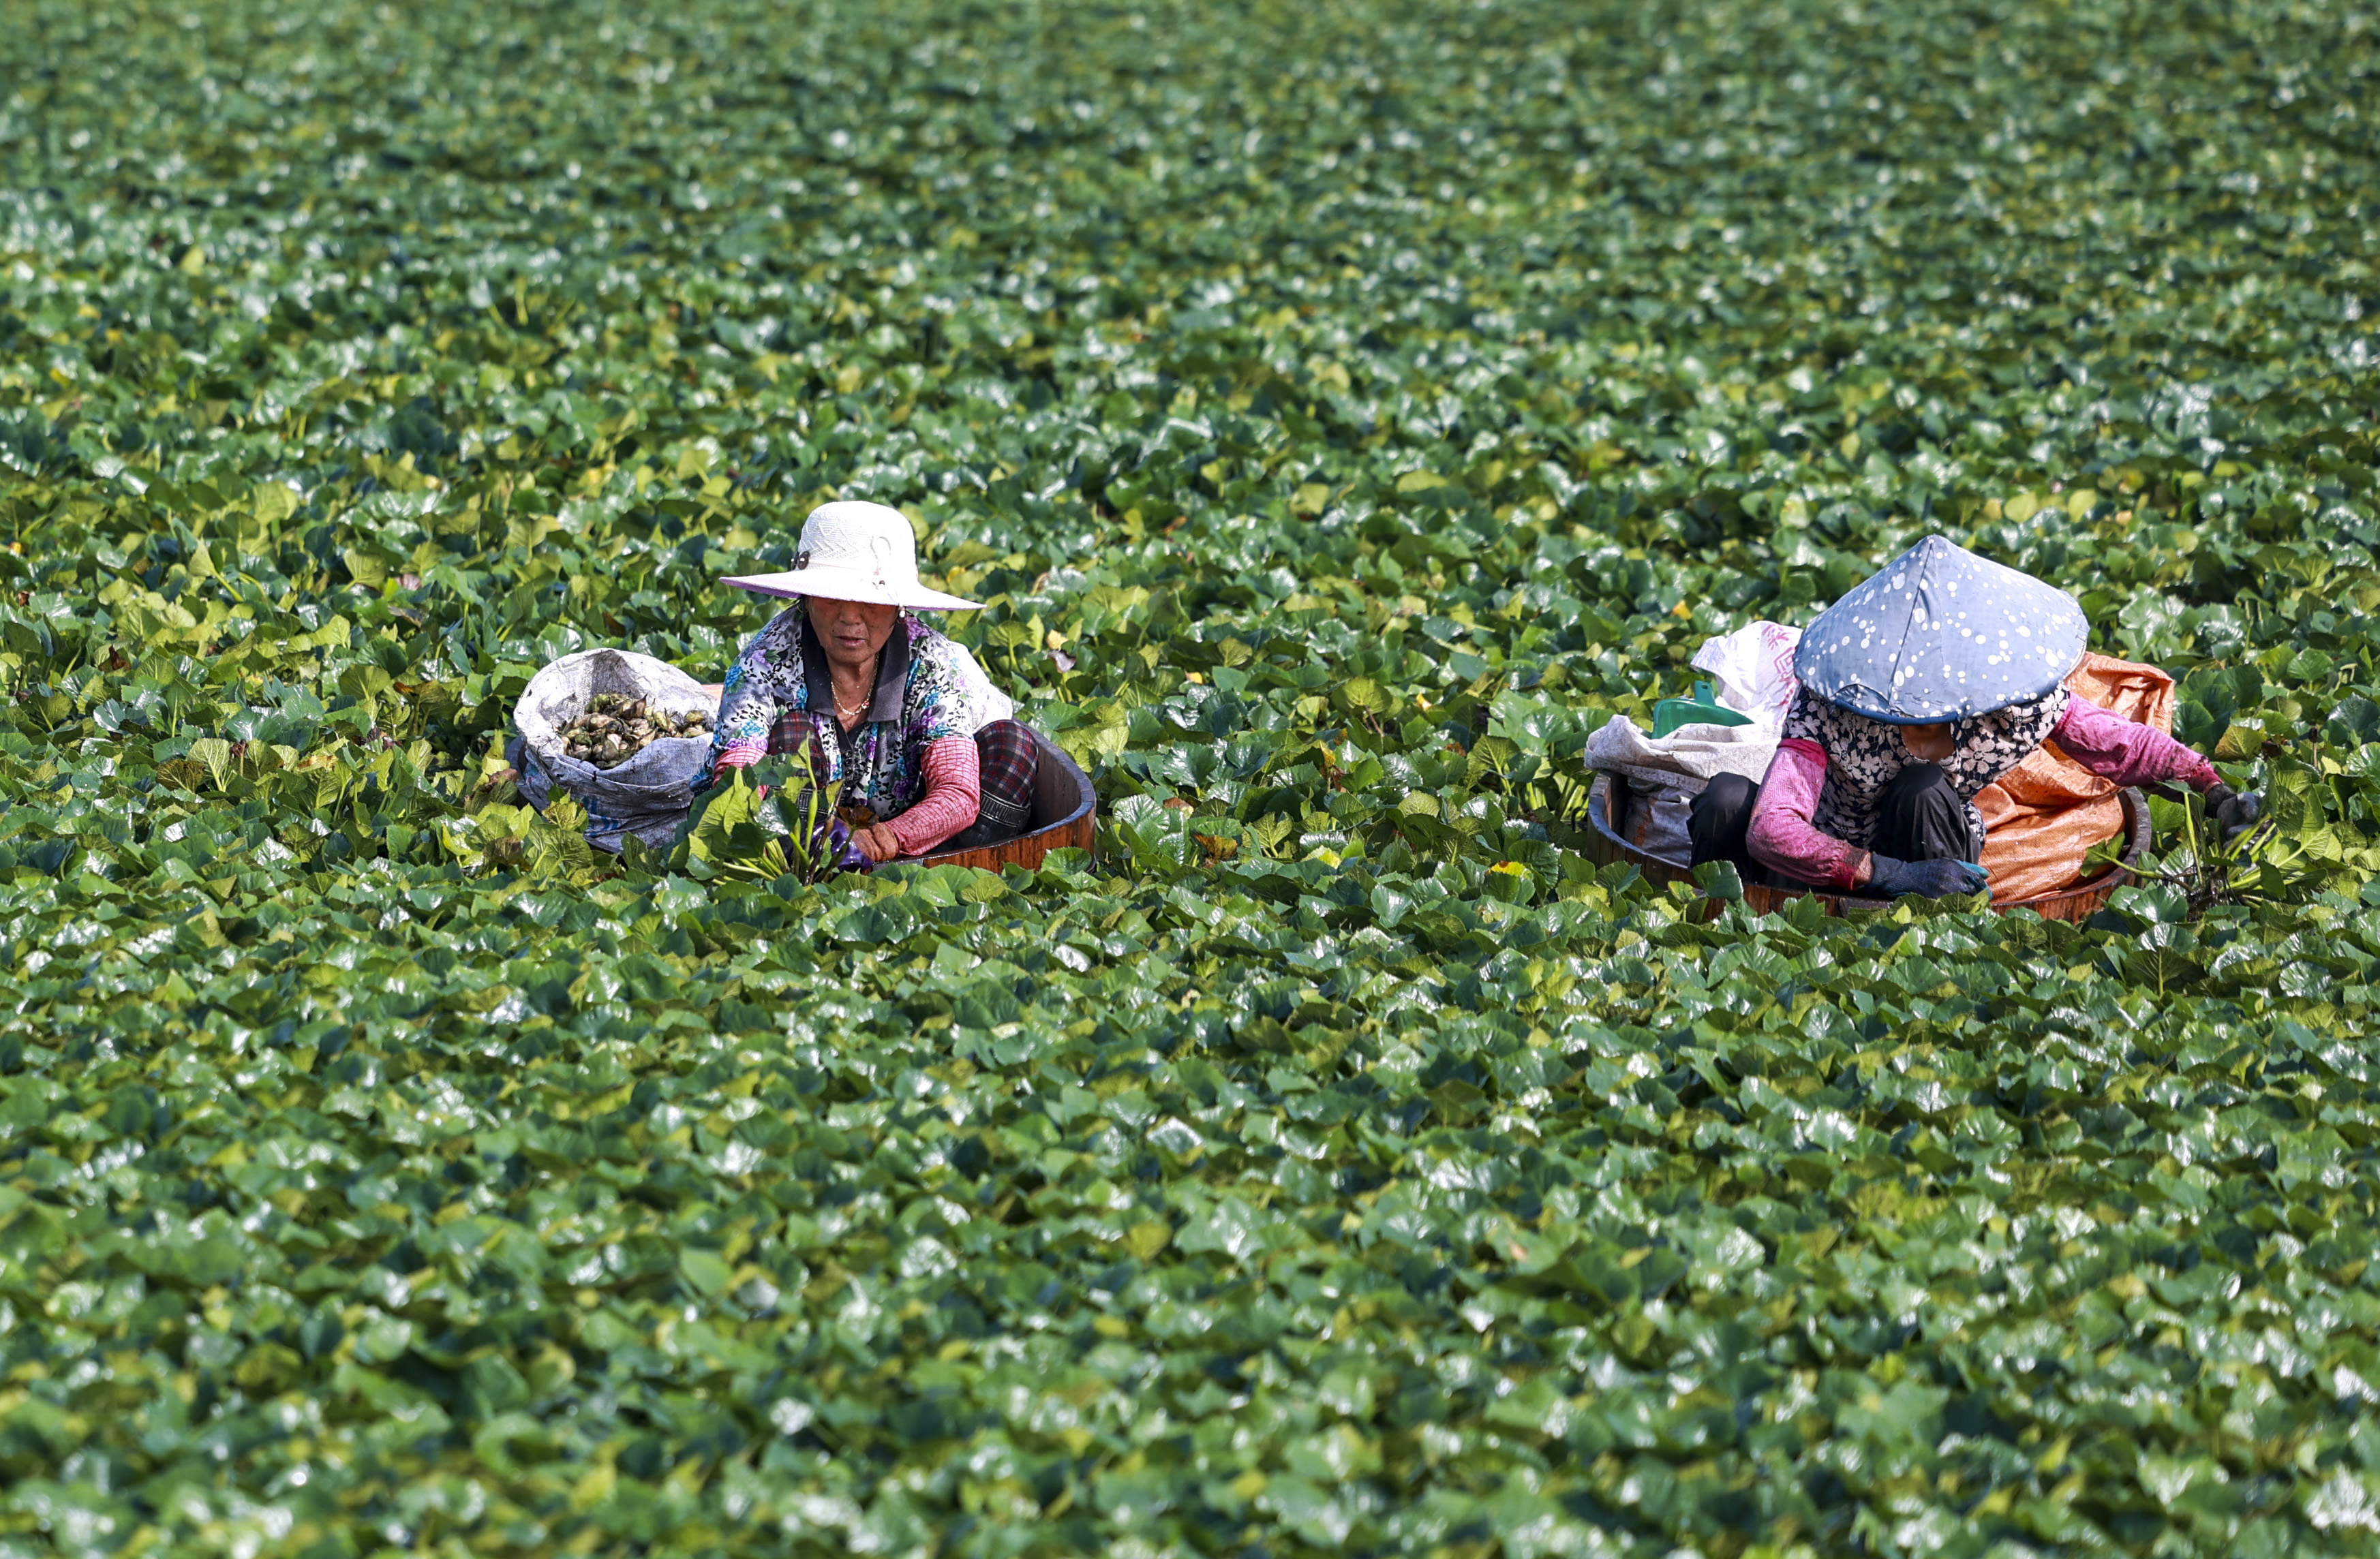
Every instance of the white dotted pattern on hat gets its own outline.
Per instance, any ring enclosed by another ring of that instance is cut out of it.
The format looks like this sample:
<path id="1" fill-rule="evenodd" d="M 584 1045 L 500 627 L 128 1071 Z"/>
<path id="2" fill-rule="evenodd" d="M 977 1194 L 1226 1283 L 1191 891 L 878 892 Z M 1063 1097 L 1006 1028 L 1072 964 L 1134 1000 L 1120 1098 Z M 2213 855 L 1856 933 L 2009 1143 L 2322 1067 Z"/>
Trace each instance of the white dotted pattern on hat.
<path id="1" fill-rule="evenodd" d="M 1977 556 L 1936 535 L 1918 543 L 1822 613 L 1804 634 L 1796 656 L 1796 675 L 1813 693 L 1859 713 L 1902 723 L 1923 722 L 1979 714 L 2043 695 L 2079 662 L 2087 640 L 2087 622 L 2071 596 L 2042 581 Z"/>

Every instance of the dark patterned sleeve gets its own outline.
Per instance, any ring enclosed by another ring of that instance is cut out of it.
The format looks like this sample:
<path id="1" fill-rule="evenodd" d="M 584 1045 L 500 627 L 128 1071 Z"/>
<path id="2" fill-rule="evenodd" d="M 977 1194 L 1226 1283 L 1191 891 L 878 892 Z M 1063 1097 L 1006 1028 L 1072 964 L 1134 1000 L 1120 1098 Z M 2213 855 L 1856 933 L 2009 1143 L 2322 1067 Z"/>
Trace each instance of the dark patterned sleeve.
<path id="1" fill-rule="evenodd" d="M 1979 716 L 1976 722 L 1994 747 L 1995 757 L 2004 758 L 2011 768 L 2042 745 L 2057 729 L 2065 714 L 2071 693 L 2061 685 L 2039 698 Z"/>
<path id="2" fill-rule="evenodd" d="M 1797 691 L 1788 709 L 1782 727 L 1782 739 L 1806 741 L 1825 748 L 1829 732 L 1825 716 L 1828 706 L 1805 689 Z"/>

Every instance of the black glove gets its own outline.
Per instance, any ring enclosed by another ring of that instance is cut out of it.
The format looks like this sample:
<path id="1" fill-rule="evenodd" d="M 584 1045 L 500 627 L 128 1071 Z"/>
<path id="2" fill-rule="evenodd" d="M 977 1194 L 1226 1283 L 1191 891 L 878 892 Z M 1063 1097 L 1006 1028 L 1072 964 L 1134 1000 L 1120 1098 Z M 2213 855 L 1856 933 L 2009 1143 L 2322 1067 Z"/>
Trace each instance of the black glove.
<path id="1" fill-rule="evenodd" d="M 2231 842 L 2252 828 L 2262 816 L 2261 797 L 2254 792 L 2241 793 L 2220 782 L 2204 793 L 2204 800 L 2206 814 L 2220 829 L 2224 843 Z"/>
<path id="2" fill-rule="evenodd" d="M 1939 859 L 1918 862 L 1902 861 L 1878 854 L 1871 856 L 1871 875 L 1866 892 L 1876 898 L 1895 898 L 1911 892 L 1931 898 L 1981 892 L 1988 887 L 1988 876 L 1980 864 L 1965 861 Z"/>

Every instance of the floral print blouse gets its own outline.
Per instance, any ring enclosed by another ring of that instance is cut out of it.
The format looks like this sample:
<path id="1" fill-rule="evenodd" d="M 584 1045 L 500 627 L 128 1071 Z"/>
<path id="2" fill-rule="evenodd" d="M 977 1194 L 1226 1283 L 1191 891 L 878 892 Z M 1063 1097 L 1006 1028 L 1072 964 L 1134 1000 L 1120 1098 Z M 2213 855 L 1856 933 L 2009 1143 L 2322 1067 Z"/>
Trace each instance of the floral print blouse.
<path id="1" fill-rule="evenodd" d="M 767 754 L 795 751 L 814 733 L 826 760 L 828 782 L 841 780 L 840 808 L 868 807 L 880 821 L 896 816 L 919 800 L 925 790 L 923 754 L 929 743 L 951 736 L 971 738 L 987 724 L 1014 717 L 1014 704 L 992 684 L 966 648 L 935 631 L 914 613 L 904 611 L 881 654 L 874 694 L 861 721 L 846 732 L 834 717 L 833 691 L 825 655 L 809 630 L 805 604 L 798 603 L 775 617 L 751 640 L 727 674 L 709 755 L 693 787 L 698 792 L 712 783 L 720 767 L 750 765 Z"/>
<path id="2" fill-rule="evenodd" d="M 1820 833 L 1863 849 L 1872 845 L 1883 791 L 1904 768 L 1922 760 L 1909 751 L 1900 727 L 1837 706 L 1804 689 L 1797 695 L 1786 717 L 1782 740 L 1813 743 L 1826 755 L 1826 776 L 1812 822 Z M 1971 827 L 1980 839 L 1984 828 L 1972 803 L 1976 794 L 2019 765 L 2056 730 L 2067 707 L 2070 692 L 2060 685 L 2042 696 L 1951 722 L 1952 753 L 1938 765 L 1951 788 L 1967 805 Z"/>

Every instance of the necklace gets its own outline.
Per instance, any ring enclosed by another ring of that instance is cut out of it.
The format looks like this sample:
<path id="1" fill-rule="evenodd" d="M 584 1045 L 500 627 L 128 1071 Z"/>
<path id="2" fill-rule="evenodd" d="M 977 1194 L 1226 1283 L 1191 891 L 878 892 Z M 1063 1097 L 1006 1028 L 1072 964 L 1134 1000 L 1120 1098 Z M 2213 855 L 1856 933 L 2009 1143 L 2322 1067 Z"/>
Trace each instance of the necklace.
<path id="1" fill-rule="evenodd" d="M 876 667 L 880 659 L 880 656 L 871 660 L 868 676 L 862 685 L 862 691 L 856 704 L 846 706 L 838 691 L 832 695 L 839 722 L 847 725 L 856 719 L 868 707 L 872 696 Z"/>

